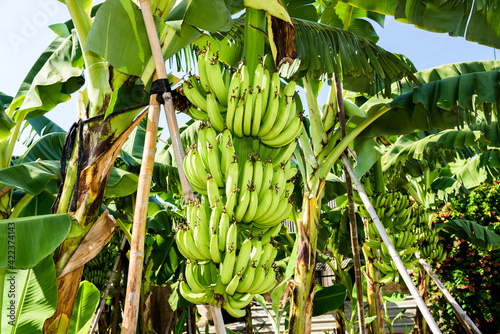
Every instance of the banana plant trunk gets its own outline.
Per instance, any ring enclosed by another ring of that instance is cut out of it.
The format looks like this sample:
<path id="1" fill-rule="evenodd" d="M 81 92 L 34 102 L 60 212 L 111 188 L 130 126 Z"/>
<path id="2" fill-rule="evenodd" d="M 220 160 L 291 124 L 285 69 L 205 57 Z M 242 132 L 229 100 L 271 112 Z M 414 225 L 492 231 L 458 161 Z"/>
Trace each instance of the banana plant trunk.
<path id="1" fill-rule="evenodd" d="M 370 334 L 385 334 L 382 294 L 380 285 L 377 283 L 380 279 L 380 274 L 378 270 L 374 265 L 374 261 L 378 261 L 374 252 L 367 246 L 363 244 L 363 253 L 365 257 L 366 267 L 368 314 L 370 317 L 374 316 L 378 317 L 374 321 L 369 324 Z"/>
<path id="2" fill-rule="evenodd" d="M 59 201 L 54 213 L 69 213 L 77 220 L 84 233 L 67 239 L 61 244 L 56 259 L 56 274 L 59 275 L 97 218 L 103 199 L 112 166 L 123 145 L 131 132 L 143 117 L 144 113 L 131 123 L 128 119 L 136 113 L 131 111 L 130 115 L 124 114 L 114 117 L 109 117 L 104 121 L 90 123 L 82 133 L 82 140 L 75 144 L 62 190 L 60 194 Z M 44 328 L 44 333 L 67 333 L 83 269 L 82 266 L 62 277 L 57 277 L 58 293 L 58 299 L 56 311 L 53 316 L 45 321 Z M 75 192 L 75 179 L 77 172 L 79 158 L 81 162 L 80 181 L 78 187 Z M 71 204 L 73 197 L 77 198 L 75 211 L 71 212 Z M 116 124 L 130 124 L 126 127 Z"/>
<path id="3" fill-rule="evenodd" d="M 290 317 L 289 334 L 297 334 L 310 333 L 312 324 L 313 302 L 315 291 L 315 277 L 316 253 L 318 236 L 318 232 L 320 225 L 320 218 L 321 204 L 324 192 L 325 181 L 321 179 L 316 196 L 307 194 L 303 197 L 303 217 L 299 224 L 299 229 L 298 234 L 299 242 L 292 295 L 290 309 Z"/>
<path id="4" fill-rule="evenodd" d="M 429 277 L 427 273 L 421 268 L 421 265 L 419 265 L 418 283 L 417 286 L 419 293 L 424 300 L 427 305 L 428 303 L 428 289 Z M 418 308 L 417 308 L 414 321 L 415 325 L 413 333 L 418 334 L 425 334 L 429 333 L 428 327 L 424 318 L 422 314 Z"/>

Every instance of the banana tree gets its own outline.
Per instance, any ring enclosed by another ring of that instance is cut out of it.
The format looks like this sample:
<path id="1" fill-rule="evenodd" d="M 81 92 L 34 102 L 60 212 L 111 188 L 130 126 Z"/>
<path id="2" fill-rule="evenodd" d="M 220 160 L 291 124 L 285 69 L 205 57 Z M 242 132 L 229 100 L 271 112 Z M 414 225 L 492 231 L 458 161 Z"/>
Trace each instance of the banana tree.
<path id="1" fill-rule="evenodd" d="M 147 95 L 143 87 L 151 81 L 154 68 L 147 46 L 147 39 L 137 7 L 130 1 L 108 1 L 98 8 L 96 17 L 92 20 L 97 8 L 92 9 L 92 1 L 65 1 L 72 19 L 60 33 L 64 35 L 58 38 L 41 58 L 30 75 L 18 97 L 13 101 L 11 115 L 16 111 L 17 125 L 3 117 L 5 128 L 13 127 L 13 139 L 7 142 L 2 164 L 9 163 L 14 142 L 17 138 L 22 120 L 39 115 L 49 110 L 55 105 L 64 101 L 83 84 L 82 69 L 85 73 L 86 89 L 80 94 L 78 116 L 78 121 L 69 135 L 61 165 L 63 180 L 54 209 L 56 213 L 70 213 L 78 222 L 79 231 L 69 235 L 60 246 L 56 261 L 59 293 L 56 313 L 46 323 L 45 332 L 67 332 L 80 277 L 83 262 L 72 262 L 71 258 L 93 225 L 99 211 L 113 163 L 128 135 L 139 122 Z M 193 25 L 205 30 L 223 30 L 231 21 L 230 14 L 222 2 L 217 2 L 218 18 L 209 22 L 198 20 L 208 3 L 200 1 L 188 5 L 163 2 L 155 3 L 152 8 L 157 16 L 158 32 L 167 58 L 201 34 Z M 164 22 L 168 14 L 172 23 L 167 27 Z M 69 263 L 72 269 L 67 275 L 64 271 Z M 109 22 L 113 23 L 114 29 L 108 29 Z M 137 36 L 132 41 L 129 36 Z"/>

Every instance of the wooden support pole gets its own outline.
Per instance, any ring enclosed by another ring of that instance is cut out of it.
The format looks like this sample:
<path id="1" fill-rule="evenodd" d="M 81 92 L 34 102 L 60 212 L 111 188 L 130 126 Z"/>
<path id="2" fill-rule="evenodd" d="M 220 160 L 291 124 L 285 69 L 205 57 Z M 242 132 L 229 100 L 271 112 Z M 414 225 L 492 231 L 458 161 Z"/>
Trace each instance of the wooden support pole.
<path id="1" fill-rule="evenodd" d="M 429 265 L 425 260 L 421 258 L 417 251 L 416 256 L 419 260 L 419 262 L 430 277 L 434 280 L 436 284 L 443 294 L 445 298 L 450 305 L 454 311 L 465 330 L 470 334 L 482 334 L 481 332 L 470 318 L 464 311 L 446 288 L 435 274 Z"/>
<path id="2" fill-rule="evenodd" d="M 111 285 L 114 280 L 118 265 L 121 259 L 121 253 L 125 246 L 127 238 L 123 236 L 121 241 L 120 250 L 114 264 L 103 295 L 101 299 L 100 303 L 98 307 L 89 333 L 94 333 L 96 327 L 105 304 Z"/>
<path id="3" fill-rule="evenodd" d="M 357 179 L 353 170 L 349 163 L 347 156 L 343 153 L 342 158 L 345 164 L 346 169 L 350 175 L 361 198 L 363 203 L 367 209 L 378 232 L 398 270 L 422 314 L 431 330 L 435 334 L 440 334 L 442 333 L 436 323 L 414 284 L 403 263 L 389 238 L 389 237 L 376 212 L 361 184 Z"/>
<path id="4" fill-rule="evenodd" d="M 357 226 L 356 220 L 355 205 L 353 199 L 353 190 L 351 176 L 346 171 L 345 175 L 346 187 L 348 197 L 349 219 L 351 239 L 351 245 L 353 254 L 354 262 L 355 280 L 357 299 L 359 330 L 359 334 L 366 334 L 366 329 L 364 312 L 363 291 L 360 256 L 359 248 Z M 341 131 L 341 139 L 344 139 L 346 135 L 345 127 L 346 123 L 345 112 L 342 93 L 342 86 L 340 77 L 337 73 L 334 80 L 337 100 L 339 119 L 339 123 Z M 343 162 L 345 166 L 350 164 L 345 153 L 343 156 Z"/>
<path id="5" fill-rule="evenodd" d="M 160 105 L 156 100 L 156 95 L 152 95 L 150 99 L 144 148 L 139 178 L 132 233 L 132 240 L 130 252 L 130 257 L 125 305 L 123 316 L 122 334 L 132 334 L 136 332 L 138 312 L 140 299 L 140 292 L 144 255 L 144 243 L 145 237 L 147 212 L 156 147 L 158 123 L 160 112 Z"/>

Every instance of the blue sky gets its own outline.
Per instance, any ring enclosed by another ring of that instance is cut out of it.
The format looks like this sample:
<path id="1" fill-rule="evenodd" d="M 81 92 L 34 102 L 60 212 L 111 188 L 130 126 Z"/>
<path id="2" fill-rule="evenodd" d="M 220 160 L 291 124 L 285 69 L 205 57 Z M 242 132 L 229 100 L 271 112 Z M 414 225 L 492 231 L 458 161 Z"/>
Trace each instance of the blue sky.
<path id="1" fill-rule="evenodd" d="M 14 95 L 25 76 L 40 54 L 54 38 L 55 34 L 49 29 L 48 25 L 65 21 L 70 18 L 66 8 L 62 3 L 55 0 L 30 0 L 14 1 L 0 0 L 0 12 L 2 16 L 0 23 L 0 42 L 3 47 L 0 53 L 0 91 L 8 94 Z M 469 42 L 460 37 L 451 37 L 446 34 L 433 33 L 418 29 L 411 25 L 400 23 L 387 16 L 385 27 L 375 26 L 380 37 L 379 45 L 389 51 L 404 54 L 412 60 L 418 70 L 421 70 L 449 63 L 478 60 L 495 60 L 494 49 Z M 70 101 L 58 107 L 46 115 L 67 130 L 71 124 L 76 121 L 76 99 L 72 97 Z"/>

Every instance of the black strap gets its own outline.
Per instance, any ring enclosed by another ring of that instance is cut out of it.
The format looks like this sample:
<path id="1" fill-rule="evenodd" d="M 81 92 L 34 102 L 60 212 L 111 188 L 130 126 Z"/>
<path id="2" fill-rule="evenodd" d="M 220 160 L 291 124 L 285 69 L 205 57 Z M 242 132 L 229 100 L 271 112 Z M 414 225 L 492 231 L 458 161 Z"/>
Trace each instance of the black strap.
<path id="1" fill-rule="evenodd" d="M 151 90 L 150 94 L 153 95 L 153 94 L 157 94 L 156 99 L 159 103 L 163 105 L 165 102 L 163 98 L 163 94 L 167 92 L 171 92 L 171 87 L 169 82 L 167 78 L 163 79 L 158 79 L 152 82 Z"/>
<path id="2" fill-rule="evenodd" d="M 72 212 L 76 211 L 78 198 L 78 191 L 80 179 L 80 175 L 82 170 L 83 164 L 83 127 L 82 120 L 78 120 L 78 139 L 77 162 L 77 166 L 75 183 L 73 191 L 73 195 L 70 210 Z"/>

